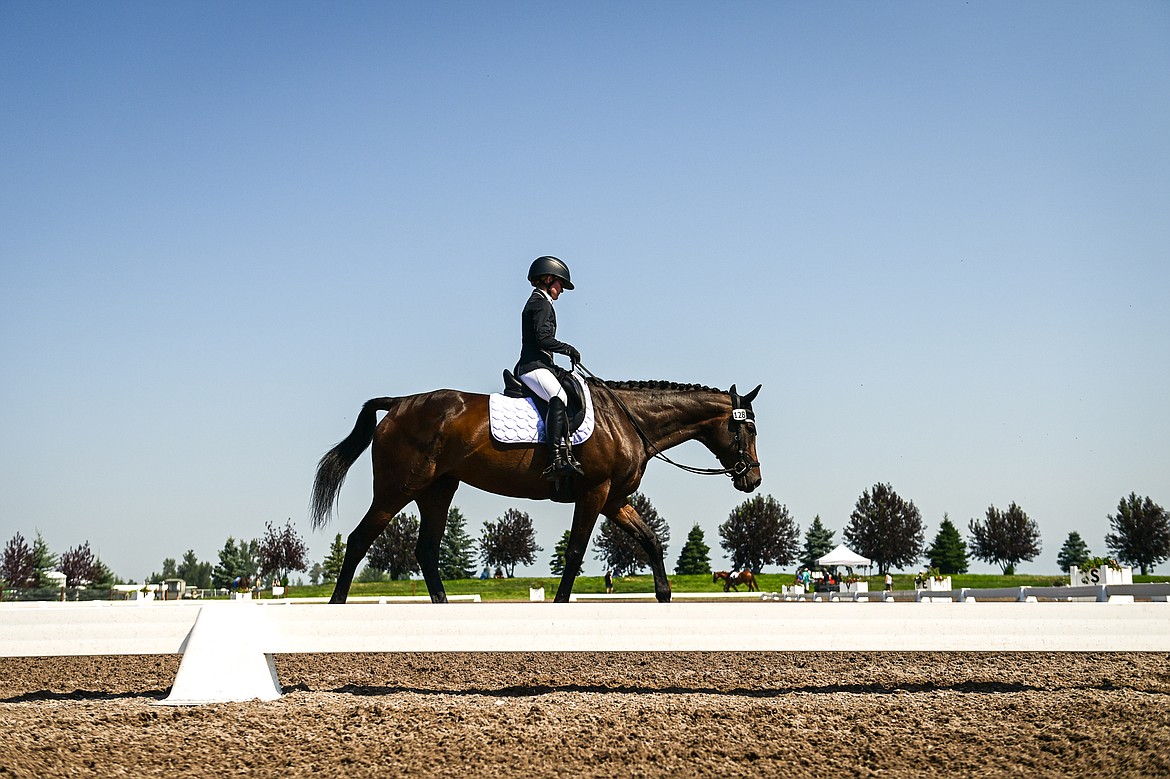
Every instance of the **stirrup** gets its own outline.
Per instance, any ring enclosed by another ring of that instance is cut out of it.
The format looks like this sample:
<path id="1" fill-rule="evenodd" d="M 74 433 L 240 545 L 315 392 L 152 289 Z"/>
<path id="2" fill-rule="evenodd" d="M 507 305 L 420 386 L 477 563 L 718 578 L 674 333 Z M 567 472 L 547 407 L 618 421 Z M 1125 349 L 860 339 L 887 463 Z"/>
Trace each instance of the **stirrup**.
<path id="1" fill-rule="evenodd" d="M 558 481 L 564 477 L 585 476 L 579 464 L 572 455 L 570 447 L 561 447 L 556 453 L 551 463 L 541 474 L 549 481 Z"/>
<path id="2" fill-rule="evenodd" d="M 561 460 L 562 464 L 562 474 L 574 476 L 584 476 L 584 472 L 581 467 L 580 463 L 573 456 L 571 448 L 565 447 Z"/>

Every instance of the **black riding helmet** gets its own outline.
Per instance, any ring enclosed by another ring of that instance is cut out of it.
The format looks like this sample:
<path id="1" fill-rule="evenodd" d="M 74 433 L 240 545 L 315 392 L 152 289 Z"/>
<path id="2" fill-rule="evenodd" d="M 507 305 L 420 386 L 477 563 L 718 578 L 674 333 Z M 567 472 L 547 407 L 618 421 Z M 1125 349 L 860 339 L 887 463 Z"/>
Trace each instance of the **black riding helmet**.
<path id="1" fill-rule="evenodd" d="M 571 282 L 569 268 L 563 261 L 553 256 L 542 256 L 534 260 L 530 267 L 527 278 L 531 282 L 537 278 L 546 275 L 551 275 L 561 280 L 565 290 L 573 290 L 575 285 Z"/>

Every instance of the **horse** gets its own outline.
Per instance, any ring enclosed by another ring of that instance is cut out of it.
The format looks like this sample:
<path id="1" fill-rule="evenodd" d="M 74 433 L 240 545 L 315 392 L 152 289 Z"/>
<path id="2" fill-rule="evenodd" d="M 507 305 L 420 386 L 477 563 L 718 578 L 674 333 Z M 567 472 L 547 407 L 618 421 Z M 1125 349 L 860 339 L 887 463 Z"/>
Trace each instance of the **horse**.
<path id="1" fill-rule="evenodd" d="M 364 404 L 349 435 L 324 455 L 318 463 L 309 511 L 314 529 L 327 525 L 349 468 L 372 443 L 373 497 L 369 509 L 350 535 L 330 603 L 345 603 L 358 565 L 391 519 L 413 500 L 420 512 L 416 557 L 433 603 L 448 602 L 437 564 L 451 500 L 461 483 L 507 497 L 541 500 L 553 498 L 553 484 L 541 474 L 549 462 L 544 445 L 498 443 L 489 432 L 488 395 L 445 389 L 407 396 L 372 398 Z M 574 510 L 562 577 L 554 601 L 567 602 L 598 517 L 603 514 L 639 542 L 653 570 L 656 600 L 669 603 L 671 596 L 660 540 L 627 501 L 637 491 L 650 459 L 657 457 L 691 472 L 729 475 L 736 489 L 750 494 L 761 482 L 752 405 L 761 387 L 745 395 L 698 385 L 667 382 L 611 382 L 588 376 L 595 412 L 595 427 L 590 439 L 576 448 L 585 475 L 574 479 Z M 662 452 L 692 439 L 701 442 L 717 459 L 723 468 L 702 469 L 676 464 Z M 386 413 L 378 423 L 377 412 Z"/>
<path id="2" fill-rule="evenodd" d="M 746 569 L 740 573 L 721 571 L 714 573 L 712 583 L 715 583 L 721 579 L 723 580 L 723 591 L 728 592 L 731 588 L 738 592 L 738 585 L 743 584 L 747 585 L 749 591 L 760 591 L 754 575 L 751 570 Z"/>

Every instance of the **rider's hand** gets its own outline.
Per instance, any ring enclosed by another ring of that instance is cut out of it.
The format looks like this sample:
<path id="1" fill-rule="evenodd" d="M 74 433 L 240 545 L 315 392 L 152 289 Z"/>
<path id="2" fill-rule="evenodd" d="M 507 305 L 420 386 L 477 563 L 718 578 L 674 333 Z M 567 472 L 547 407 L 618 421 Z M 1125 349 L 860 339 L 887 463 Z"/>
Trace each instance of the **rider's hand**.
<path id="1" fill-rule="evenodd" d="M 573 366 L 574 367 L 581 363 L 581 355 L 579 351 L 575 348 L 570 346 L 569 349 L 569 355 L 568 355 Z"/>

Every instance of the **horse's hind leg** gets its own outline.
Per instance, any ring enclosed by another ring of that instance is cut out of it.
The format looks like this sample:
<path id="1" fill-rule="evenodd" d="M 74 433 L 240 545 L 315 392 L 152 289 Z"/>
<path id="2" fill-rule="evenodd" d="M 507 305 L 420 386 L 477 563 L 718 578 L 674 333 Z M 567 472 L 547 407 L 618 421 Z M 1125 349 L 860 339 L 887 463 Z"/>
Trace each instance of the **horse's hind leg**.
<path id="1" fill-rule="evenodd" d="M 439 569 L 439 551 L 448 516 L 449 508 L 455 492 L 459 485 L 459 481 L 453 477 L 445 476 L 437 480 L 415 499 L 420 512 L 419 535 L 415 551 L 417 559 L 433 603 L 447 603 L 447 598 Z"/>
<path id="2" fill-rule="evenodd" d="M 661 545 L 656 533 L 644 522 L 633 507 L 627 503 L 607 516 L 639 542 L 645 552 L 654 575 L 656 599 L 660 602 L 669 602 L 671 598 L 671 588 L 666 574 Z"/>
<path id="3" fill-rule="evenodd" d="M 343 564 L 330 600 L 330 604 L 342 604 L 346 602 L 356 569 L 369 550 L 373 543 L 393 518 L 410 501 L 404 495 L 391 501 L 380 500 L 376 495 L 373 503 L 362 520 L 348 537 Z"/>

